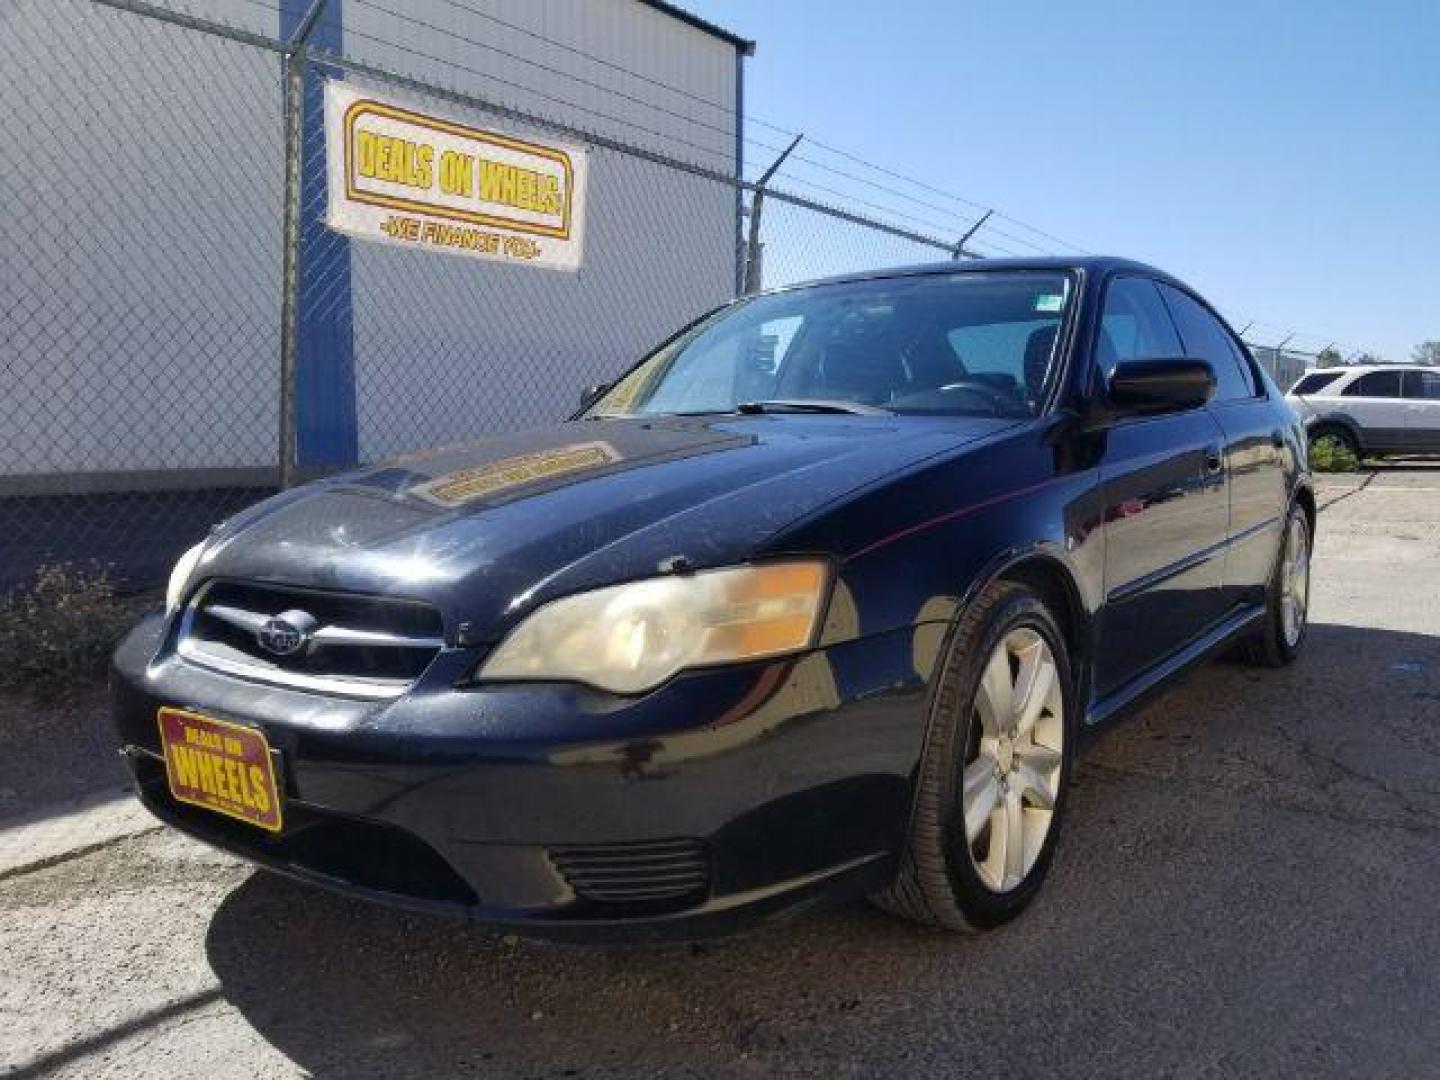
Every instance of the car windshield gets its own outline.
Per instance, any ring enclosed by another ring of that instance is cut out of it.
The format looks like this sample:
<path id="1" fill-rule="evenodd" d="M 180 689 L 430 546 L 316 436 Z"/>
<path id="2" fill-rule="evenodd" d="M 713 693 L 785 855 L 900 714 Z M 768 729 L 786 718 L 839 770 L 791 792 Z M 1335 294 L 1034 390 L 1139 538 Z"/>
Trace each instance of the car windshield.
<path id="1" fill-rule="evenodd" d="M 1056 272 L 971 272 L 928 274 L 806 287 L 760 296 L 726 308 L 662 347 L 601 396 L 586 413 L 590 417 L 738 412 L 839 411 L 970 415 L 1021 418 L 1037 415 L 1050 380 L 1057 333 L 1073 292 L 1070 275 Z"/>

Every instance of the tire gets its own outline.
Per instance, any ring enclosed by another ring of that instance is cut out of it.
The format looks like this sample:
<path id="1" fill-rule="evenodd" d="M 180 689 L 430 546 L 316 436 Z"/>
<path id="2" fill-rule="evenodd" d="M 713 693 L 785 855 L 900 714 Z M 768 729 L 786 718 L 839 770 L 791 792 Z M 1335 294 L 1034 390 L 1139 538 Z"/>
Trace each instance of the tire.
<path id="1" fill-rule="evenodd" d="M 1074 753 L 1076 718 L 1075 694 L 1064 637 L 1054 617 L 1039 596 L 1023 585 L 1002 581 L 986 590 L 964 613 L 956 627 L 932 703 L 927 739 L 919 767 L 909 832 L 895 880 L 873 900 L 886 910 L 917 922 L 957 931 L 973 931 L 994 928 L 1016 917 L 1036 897 L 1048 870 L 1063 820 Z M 1003 669 L 1012 679 L 1010 702 L 1041 704 L 1027 736 L 991 738 L 999 715 L 1019 716 L 1021 708 L 997 709 L 992 703 L 995 674 Z M 1047 654 L 1052 663 L 1052 680 L 1040 694 L 1039 671 Z M 974 785 L 968 805 L 962 787 L 994 765 L 991 776 Z M 978 836 L 967 833 L 967 820 L 987 820 Z M 986 817 L 985 800 L 993 794 L 998 800 Z M 1012 860 L 1019 862 L 1019 878 L 1011 880 Z M 1022 839 L 1015 847 L 1005 839 L 1012 834 Z M 1044 643 L 1044 650 L 1033 650 L 1032 642 Z"/>
<path id="2" fill-rule="evenodd" d="M 1291 507 L 1287 518 L 1281 546 L 1267 591 L 1265 619 L 1261 631 L 1244 646 L 1243 655 L 1246 660 L 1258 666 L 1277 668 L 1288 665 L 1296 659 L 1308 633 L 1309 583 L 1310 579 L 1309 568 L 1313 542 L 1313 532 L 1308 513 L 1297 503 Z M 1294 578 L 1293 544 L 1303 537 L 1303 569 L 1299 581 Z M 1287 620 L 1287 600 L 1298 604 L 1298 627 Z M 1287 577 L 1291 588 L 1287 593 Z"/>
<path id="3" fill-rule="evenodd" d="M 1359 461 L 1362 456 L 1361 448 L 1357 439 L 1350 430 L 1342 426 L 1322 424 L 1310 433 L 1309 440 L 1309 446 L 1313 449 L 1317 442 L 1324 439 L 1331 439 L 1338 443 L 1346 449 Z"/>

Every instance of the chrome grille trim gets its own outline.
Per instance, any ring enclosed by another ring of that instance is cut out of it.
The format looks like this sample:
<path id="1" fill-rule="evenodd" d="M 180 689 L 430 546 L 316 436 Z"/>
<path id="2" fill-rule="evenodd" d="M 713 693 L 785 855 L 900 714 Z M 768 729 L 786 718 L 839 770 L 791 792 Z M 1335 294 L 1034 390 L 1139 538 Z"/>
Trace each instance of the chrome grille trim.
<path id="1" fill-rule="evenodd" d="M 403 648 L 422 648 L 438 650 L 444 647 L 444 639 L 437 637 L 418 637 L 325 624 L 313 633 L 311 639 L 315 646 L 340 645 Z M 207 615 L 250 632 L 258 632 L 270 616 L 226 605 L 211 605 L 205 609 Z"/>
<path id="2" fill-rule="evenodd" d="M 240 663 L 209 654 L 195 647 L 193 641 L 182 639 L 177 647 L 177 653 L 188 661 L 221 673 L 286 687 L 330 694 L 380 700 L 399 697 L 412 683 L 370 681 L 354 678 L 328 678 L 265 668 L 255 665 Z"/>
<path id="3" fill-rule="evenodd" d="M 439 634 L 401 632 L 351 625 L 373 608 L 381 625 L 388 613 L 400 624 L 426 622 L 440 628 L 440 615 L 431 608 L 414 602 L 355 594 L 323 593 L 258 582 L 221 580 L 205 583 L 183 609 L 175 638 L 175 653 L 188 662 L 224 674 L 288 688 L 373 700 L 393 699 L 405 693 L 446 644 Z M 224 626 L 247 638 L 255 635 L 272 619 L 306 604 L 324 613 L 328 607 L 351 615 L 343 622 L 320 621 L 303 649 L 294 657 L 265 655 L 233 635 L 227 641 Z M 406 675 L 372 675 L 353 670 L 295 670 L 295 663 L 316 667 L 313 656 L 326 650 L 357 650 L 351 658 L 385 658 L 379 669 L 405 669 Z M 228 592 L 270 594 L 264 610 L 227 602 L 208 603 L 214 592 L 223 596 Z M 203 632 L 200 625 L 213 620 Z"/>

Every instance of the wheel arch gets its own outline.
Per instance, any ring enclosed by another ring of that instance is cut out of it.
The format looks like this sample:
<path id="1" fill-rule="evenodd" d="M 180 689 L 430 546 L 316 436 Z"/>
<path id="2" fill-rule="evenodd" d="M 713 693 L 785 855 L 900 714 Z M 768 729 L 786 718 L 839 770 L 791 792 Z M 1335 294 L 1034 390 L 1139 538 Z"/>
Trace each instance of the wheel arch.
<path id="1" fill-rule="evenodd" d="M 1294 494 L 1293 499 L 1306 513 L 1312 539 L 1315 534 L 1318 520 L 1318 506 L 1313 489 L 1308 484 L 1302 483 L 1297 488 Z"/>
<path id="2" fill-rule="evenodd" d="M 1343 430 L 1354 441 L 1355 445 L 1363 450 L 1366 444 L 1362 426 L 1348 414 L 1341 412 L 1326 412 L 1318 415 L 1309 426 L 1308 435 L 1311 441 L 1323 434 L 1326 429 Z"/>
<path id="3" fill-rule="evenodd" d="M 976 574 L 956 606 L 943 654 L 947 657 L 954 644 L 954 634 L 968 610 L 984 592 L 997 582 L 1008 582 L 1023 585 L 1037 593 L 1051 610 L 1063 633 L 1077 705 L 1082 711 L 1089 692 L 1094 635 L 1094 615 L 1087 606 L 1077 574 L 1060 553 L 1045 543 L 1022 550 L 1005 552 L 994 559 Z"/>
<path id="4" fill-rule="evenodd" d="M 1025 585 L 1040 595 L 1054 615 L 1065 636 L 1065 643 L 1076 680 L 1080 681 L 1079 674 L 1087 664 L 1090 651 L 1090 623 L 1076 581 L 1064 563 L 1048 555 L 1032 552 L 1008 563 L 985 584 L 1002 580 Z"/>

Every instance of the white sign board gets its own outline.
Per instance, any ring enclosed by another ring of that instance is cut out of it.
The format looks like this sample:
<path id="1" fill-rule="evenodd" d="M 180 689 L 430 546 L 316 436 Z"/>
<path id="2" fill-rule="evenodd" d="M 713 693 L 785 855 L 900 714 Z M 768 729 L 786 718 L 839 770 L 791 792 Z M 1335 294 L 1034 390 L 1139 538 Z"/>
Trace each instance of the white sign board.
<path id="1" fill-rule="evenodd" d="M 324 85 L 329 227 L 352 236 L 417 248 L 575 271 L 581 265 L 587 160 L 582 149 L 548 141 L 541 143 L 470 126 L 384 100 L 371 91 L 328 79 Z"/>

